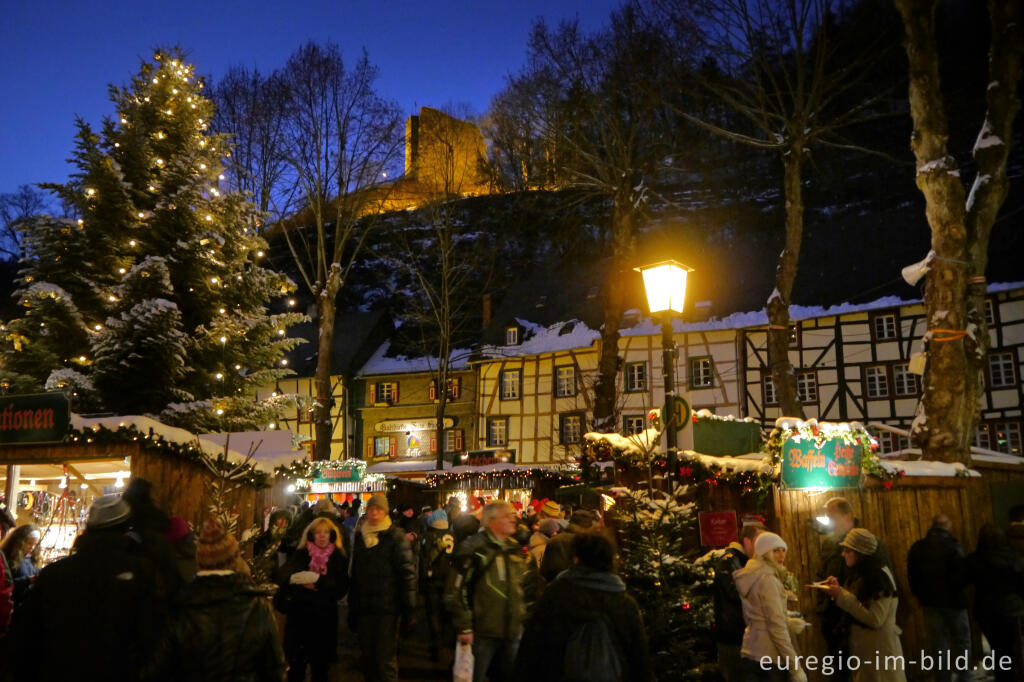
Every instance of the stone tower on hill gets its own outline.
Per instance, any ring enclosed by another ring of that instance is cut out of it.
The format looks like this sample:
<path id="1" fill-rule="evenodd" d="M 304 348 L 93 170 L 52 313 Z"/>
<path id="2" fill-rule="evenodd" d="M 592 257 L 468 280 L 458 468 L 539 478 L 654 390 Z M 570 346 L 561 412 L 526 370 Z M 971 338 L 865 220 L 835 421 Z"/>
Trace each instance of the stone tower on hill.
<path id="1" fill-rule="evenodd" d="M 412 185 L 409 189 L 425 198 L 438 195 L 453 196 L 470 196 L 490 193 L 486 170 L 486 149 L 481 132 L 474 124 L 454 118 L 437 109 L 422 107 L 418 115 L 409 116 L 406 126 L 405 162 L 405 177 L 401 180 Z"/>

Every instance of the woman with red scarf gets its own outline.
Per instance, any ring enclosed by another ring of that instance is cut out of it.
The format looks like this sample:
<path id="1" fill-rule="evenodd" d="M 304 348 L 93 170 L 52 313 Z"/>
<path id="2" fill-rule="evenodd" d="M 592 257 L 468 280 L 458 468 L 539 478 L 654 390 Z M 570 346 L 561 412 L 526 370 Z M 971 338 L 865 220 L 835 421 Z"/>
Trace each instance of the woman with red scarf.
<path id="1" fill-rule="evenodd" d="M 329 518 L 320 517 L 310 523 L 303 534 L 299 547 L 279 571 L 280 590 L 287 590 L 287 622 L 285 627 L 284 650 L 289 667 L 287 678 L 289 682 L 301 682 L 305 679 L 306 665 L 310 668 L 312 682 L 327 682 L 329 667 L 337 658 L 338 601 L 346 594 L 348 586 L 347 560 L 341 532 Z"/>

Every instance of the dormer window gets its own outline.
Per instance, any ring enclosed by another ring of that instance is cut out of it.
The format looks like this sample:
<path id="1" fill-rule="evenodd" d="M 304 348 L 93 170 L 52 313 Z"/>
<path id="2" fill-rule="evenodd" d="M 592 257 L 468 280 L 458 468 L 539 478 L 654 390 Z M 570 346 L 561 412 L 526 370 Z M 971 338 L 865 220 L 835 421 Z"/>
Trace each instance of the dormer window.
<path id="1" fill-rule="evenodd" d="M 505 345 L 509 346 L 514 345 L 518 345 L 520 341 L 519 327 L 515 326 L 510 326 L 505 328 Z"/>

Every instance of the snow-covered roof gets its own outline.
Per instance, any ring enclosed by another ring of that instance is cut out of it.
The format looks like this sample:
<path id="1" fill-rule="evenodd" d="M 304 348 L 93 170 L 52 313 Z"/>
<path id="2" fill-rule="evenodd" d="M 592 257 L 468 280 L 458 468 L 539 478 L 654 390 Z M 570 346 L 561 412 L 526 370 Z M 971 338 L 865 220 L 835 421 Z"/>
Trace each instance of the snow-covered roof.
<path id="1" fill-rule="evenodd" d="M 693 451 L 682 451 L 679 458 L 681 462 L 687 459 L 696 460 L 706 467 L 717 467 L 725 471 L 740 472 L 750 472 L 762 474 L 771 474 L 775 471 L 770 457 L 762 453 L 752 453 L 741 456 L 714 456 L 701 454 Z"/>
<path id="2" fill-rule="evenodd" d="M 926 476 L 953 477 L 960 476 L 978 477 L 982 475 L 976 471 L 967 468 L 961 463 L 951 463 L 935 461 L 924 461 L 887 460 L 879 462 L 881 467 L 891 474 L 902 470 L 906 476 Z"/>
<path id="3" fill-rule="evenodd" d="M 213 445 L 218 453 L 223 452 L 226 443 L 230 448 L 228 457 L 232 461 L 242 461 L 252 447 L 256 448 L 251 461 L 257 469 L 272 473 L 277 466 L 286 466 L 297 460 L 304 460 L 308 458 L 307 449 L 295 446 L 296 436 L 290 430 L 276 430 L 200 434 L 198 437 L 201 443 Z"/>
<path id="4" fill-rule="evenodd" d="M 591 347 L 600 337 L 600 332 L 589 328 L 584 322 L 577 320 L 559 322 L 545 327 L 516 317 L 516 321 L 525 329 L 523 342 L 515 345 L 486 345 L 481 348 L 481 354 L 488 359 L 534 355 Z"/>
<path id="5" fill-rule="evenodd" d="M 407 357 L 402 355 L 395 357 L 386 357 L 391 345 L 390 341 L 386 341 L 380 346 L 366 363 L 354 374 L 357 378 L 380 375 L 431 372 L 437 368 L 437 358 L 433 356 Z M 454 370 L 465 370 L 468 366 L 468 361 L 471 351 L 467 349 L 456 349 L 451 353 L 452 360 L 449 367 Z"/>
<path id="6" fill-rule="evenodd" d="M 262 441 L 251 462 L 259 470 L 272 473 L 276 466 L 289 464 L 293 461 L 306 458 L 306 451 L 293 445 L 294 435 L 288 430 L 253 432 L 203 434 L 197 435 L 187 430 L 167 425 L 148 416 L 134 415 L 88 418 L 72 413 L 70 426 L 77 430 L 96 429 L 100 427 L 113 431 L 123 428 L 133 427 L 147 435 L 151 429 L 154 435 L 162 437 L 165 441 L 179 445 L 194 444 L 201 448 L 205 454 L 214 457 L 224 452 L 225 443 L 230 436 L 230 449 L 227 454 L 230 462 L 242 462 L 247 455 L 250 445 Z"/>
<path id="7" fill-rule="evenodd" d="M 435 471 L 436 462 L 432 460 L 428 461 L 419 460 L 421 461 L 395 461 L 384 462 L 368 465 L 366 469 L 367 473 L 383 474 L 421 471 L 428 473 Z M 452 469 L 450 462 L 444 462 L 444 470 L 447 471 Z"/>

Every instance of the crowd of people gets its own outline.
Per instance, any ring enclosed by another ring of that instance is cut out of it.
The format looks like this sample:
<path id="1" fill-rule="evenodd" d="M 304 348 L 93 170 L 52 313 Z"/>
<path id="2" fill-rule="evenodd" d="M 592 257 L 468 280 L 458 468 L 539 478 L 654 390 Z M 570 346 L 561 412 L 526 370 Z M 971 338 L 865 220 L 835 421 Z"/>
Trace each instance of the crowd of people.
<path id="1" fill-rule="evenodd" d="M 973 589 L 973 617 L 988 643 L 993 664 L 989 669 L 997 682 L 1024 681 L 1024 505 L 1011 510 L 1009 534 L 990 523 L 980 529 L 975 551 L 968 556 L 951 532 L 951 520 L 944 514 L 936 515 L 926 536 L 912 545 L 905 560 L 910 589 L 926 618 L 930 647 L 919 655 L 930 657 L 926 667 L 915 651 L 905 658 L 896 617 L 900 596 L 889 551 L 877 536 L 860 525 L 848 500 L 836 497 L 828 501 L 817 581 L 811 586 L 819 592 L 814 619 L 827 648 L 827 656 L 814 660 L 815 668 L 832 680 L 859 682 L 905 682 L 913 658 L 919 669 L 934 669 L 936 682 L 967 682 L 978 658 L 972 654 L 968 592 Z M 799 655 L 794 637 L 811 625 L 799 610 L 800 599 L 791 573 L 785 569 L 787 542 L 758 522 L 743 526 L 738 537 L 716 560 L 714 584 L 714 630 L 720 671 L 727 682 L 754 680 L 806 682 L 808 659 Z"/>
<path id="2" fill-rule="evenodd" d="M 210 516 L 194 529 L 181 518 L 169 517 L 153 503 L 151 486 L 144 479 L 132 479 L 123 494 L 98 497 L 90 507 L 85 527 L 66 557 L 40 569 L 34 551 L 42 533 L 33 524 L 17 527 L 6 512 L 0 513 L 0 528 L 6 537 L 0 552 L 0 681 L 95 679 L 277 682 L 326 681 L 338 657 L 339 613 L 347 613 L 347 627 L 358 636 L 358 666 L 367 682 L 398 680 L 398 652 L 421 612 L 426 620 L 430 659 L 448 664 L 472 652 L 472 680 L 653 680 L 651 663 L 639 608 L 616 573 L 616 543 L 595 510 L 565 510 L 551 500 L 540 500 L 523 511 L 506 502 L 470 498 L 468 511 L 455 496 L 442 508 L 391 507 L 384 493 L 340 505 L 328 499 L 270 512 L 246 562 L 237 539 L 222 520 Z"/>

